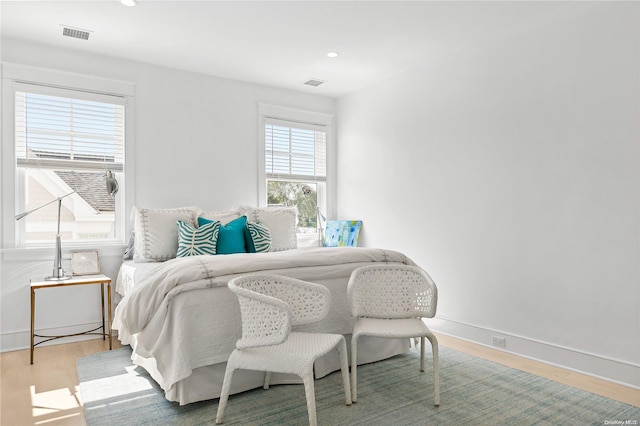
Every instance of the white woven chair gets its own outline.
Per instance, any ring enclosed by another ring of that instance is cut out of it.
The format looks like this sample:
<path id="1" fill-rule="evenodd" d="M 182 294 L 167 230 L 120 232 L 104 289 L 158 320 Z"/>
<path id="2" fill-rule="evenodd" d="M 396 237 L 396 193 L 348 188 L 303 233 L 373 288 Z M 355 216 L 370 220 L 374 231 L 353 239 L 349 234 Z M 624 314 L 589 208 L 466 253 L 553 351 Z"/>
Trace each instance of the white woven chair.
<path id="1" fill-rule="evenodd" d="M 291 332 L 291 326 L 310 324 L 321 320 L 328 314 L 331 297 L 329 290 L 321 285 L 283 276 L 255 274 L 238 277 L 229 281 L 228 288 L 237 295 L 240 305 L 242 321 L 242 336 L 228 360 L 215 423 L 221 423 L 228 398 L 233 374 L 236 369 L 266 371 L 264 388 L 268 390 L 271 372 L 290 373 L 300 376 L 304 382 L 310 426 L 316 424 L 316 413 L 313 365 L 315 360 L 335 348 L 339 352 L 346 403 L 351 406 L 347 353 L 344 336 L 339 334 Z"/>
<path id="2" fill-rule="evenodd" d="M 357 342 L 359 337 L 363 335 L 392 338 L 420 338 L 421 350 L 420 370 L 424 372 L 425 354 L 425 336 L 432 344 L 435 397 L 435 406 L 440 404 L 439 389 L 438 343 L 436 338 L 421 318 L 430 318 L 435 316 L 437 303 L 437 287 L 427 273 L 419 267 L 399 264 L 376 264 L 360 267 L 353 271 L 348 284 L 348 297 L 352 316 L 357 317 L 354 325 L 351 343 L 351 363 L 352 401 L 357 402 Z"/>

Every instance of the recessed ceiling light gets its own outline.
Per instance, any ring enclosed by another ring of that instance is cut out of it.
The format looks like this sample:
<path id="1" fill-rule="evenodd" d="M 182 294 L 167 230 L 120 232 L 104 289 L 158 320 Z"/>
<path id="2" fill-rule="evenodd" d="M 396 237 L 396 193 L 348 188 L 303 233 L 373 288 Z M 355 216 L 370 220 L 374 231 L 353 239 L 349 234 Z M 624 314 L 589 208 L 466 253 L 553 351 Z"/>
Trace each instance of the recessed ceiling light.
<path id="1" fill-rule="evenodd" d="M 326 54 L 328 55 L 327 56 L 331 58 L 334 58 L 340 55 L 339 54 L 338 52 L 330 52 Z"/>
<path id="2" fill-rule="evenodd" d="M 137 1 L 135 0 L 120 0 L 120 1 L 123 5 L 132 7 L 136 5 L 137 3 Z"/>

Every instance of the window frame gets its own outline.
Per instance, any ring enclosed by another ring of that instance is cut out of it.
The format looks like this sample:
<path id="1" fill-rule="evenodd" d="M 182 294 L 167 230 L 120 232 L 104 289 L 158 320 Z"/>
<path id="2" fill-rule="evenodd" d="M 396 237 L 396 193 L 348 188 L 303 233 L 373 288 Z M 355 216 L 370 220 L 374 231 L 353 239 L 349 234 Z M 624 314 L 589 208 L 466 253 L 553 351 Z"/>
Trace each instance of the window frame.
<path id="1" fill-rule="evenodd" d="M 335 180 L 335 144 L 334 115 L 268 104 L 258 104 L 258 126 L 259 130 L 258 163 L 258 205 L 262 207 L 267 206 L 267 179 L 265 153 L 266 153 L 265 126 L 271 121 L 292 127 L 325 132 L 326 142 L 326 179 L 323 185 L 319 185 L 317 193 L 319 205 L 326 204 L 326 211 L 322 211 L 327 218 L 335 216 L 336 191 Z M 299 179 L 291 179 L 291 181 L 302 181 Z"/>
<path id="2" fill-rule="evenodd" d="M 19 175 L 25 171 L 16 165 L 15 126 L 15 92 L 24 90 L 23 84 L 43 86 L 75 92 L 87 92 L 99 95 L 115 96 L 122 99 L 125 110 L 125 138 L 124 155 L 126 159 L 124 166 L 124 178 L 118 178 L 120 189 L 117 195 L 118 201 L 116 208 L 116 234 L 114 239 L 83 241 L 65 241 L 64 250 L 81 249 L 98 245 L 102 247 L 114 247 L 123 245 L 130 230 L 126 216 L 133 206 L 133 181 L 134 145 L 133 130 L 134 126 L 135 88 L 134 83 L 107 79 L 91 76 L 10 63 L 2 63 L 2 149 L 0 153 L 2 198 L 2 211 L 14 213 L 3 215 L 1 233 L 0 237 L 3 250 L 45 247 L 53 247 L 55 241 L 38 243 L 21 243 L 20 226 L 15 219 L 14 215 L 19 213 L 20 199 L 24 191 L 24 182 Z"/>

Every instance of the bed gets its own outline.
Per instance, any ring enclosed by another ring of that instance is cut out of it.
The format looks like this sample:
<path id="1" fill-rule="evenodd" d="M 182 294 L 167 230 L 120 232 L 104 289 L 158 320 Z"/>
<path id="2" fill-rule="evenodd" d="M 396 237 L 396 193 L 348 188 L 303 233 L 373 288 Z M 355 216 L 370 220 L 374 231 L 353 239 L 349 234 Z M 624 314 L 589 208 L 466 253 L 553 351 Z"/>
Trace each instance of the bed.
<path id="1" fill-rule="evenodd" d="M 278 235 L 273 236 L 271 248 L 265 252 L 246 252 L 221 255 L 196 254 L 183 257 L 176 257 L 158 261 L 150 261 L 140 257 L 125 261 L 121 266 L 116 283 L 116 291 L 122 298 L 117 304 L 112 327 L 116 330 L 122 343 L 132 345 L 132 362 L 146 369 L 164 390 L 166 399 L 185 404 L 219 397 L 227 359 L 241 334 L 240 314 L 237 299 L 226 286 L 230 278 L 250 273 L 270 273 L 284 275 L 325 285 L 332 293 L 331 313 L 321 322 L 299 328 L 308 331 L 318 331 L 344 334 L 349 339 L 353 323 L 347 303 L 346 288 L 351 272 L 357 267 L 374 262 L 414 264 L 405 254 L 390 250 L 356 247 L 316 247 L 306 248 L 288 247 L 283 250 Z M 371 338 L 359 344 L 358 364 L 381 360 L 408 351 L 409 340 Z M 240 370 L 234 377 L 232 394 L 262 386 L 263 373 Z M 313 373 L 319 378 L 339 369 L 338 354 L 331 353 L 316 362 Z M 135 252 L 145 251 L 144 244 L 137 239 L 149 239 L 140 225 L 136 227 Z M 273 374 L 272 383 L 300 383 L 299 377 Z M 194 224 L 204 213 L 195 209 L 191 220 Z M 158 256 L 158 244 L 144 255 Z M 278 227 L 272 222 L 269 229 L 277 235 Z M 254 223 L 267 223 L 266 216 L 259 222 L 253 214 Z M 242 210 L 232 215 L 244 216 Z"/>

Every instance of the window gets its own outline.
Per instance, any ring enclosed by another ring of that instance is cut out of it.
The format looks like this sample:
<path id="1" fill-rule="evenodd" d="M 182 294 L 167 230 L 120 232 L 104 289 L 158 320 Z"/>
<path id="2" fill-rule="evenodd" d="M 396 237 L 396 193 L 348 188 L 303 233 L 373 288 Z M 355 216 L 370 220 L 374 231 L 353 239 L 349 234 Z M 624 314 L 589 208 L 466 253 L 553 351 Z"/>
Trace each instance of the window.
<path id="1" fill-rule="evenodd" d="M 106 173 L 110 170 L 121 183 L 124 179 L 125 143 L 125 101 L 124 97 L 21 83 L 15 83 L 14 100 L 15 127 L 14 131 L 17 174 L 16 210 L 20 212 L 33 210 L 63 195 L 60 213 L 60 233 L 64 241 L 99 241 L 121 239 L 116 213 L 123 210 L 118 196 L 113 197 L 106 192 Z M 17 227 L 19 245 L 27 245 L 53 241 L 57 232 L 58 203 L 53 203 L 36 211 L 19 221 Z"/>
<path id="2" fill-rule="evenodd" d="M 327 163 L 330 137 L 330 125 L 317 124 L 295 119 L 301 117 L 290 110 L 278 110 L 279 117 L 270 117 L 266 114 L 261 118 L 263 151 L 261 164 L 264 171 L 261 175 L 261 194 L 267 206 L 296 206 L 298 210 L 298 240 L 300 246 L 317 244 L 318 232 L 324 225 L 329 204 Z M 330 122 L 325 115 L 320 115 L 320 121 Z M 269 107 L 268 111 L 273 113 L 273 107 Z M 293 120 L 289 120 L 290 115 L 294 115 Z M 302 117 L 308 119 L 309 115 Z"/>

